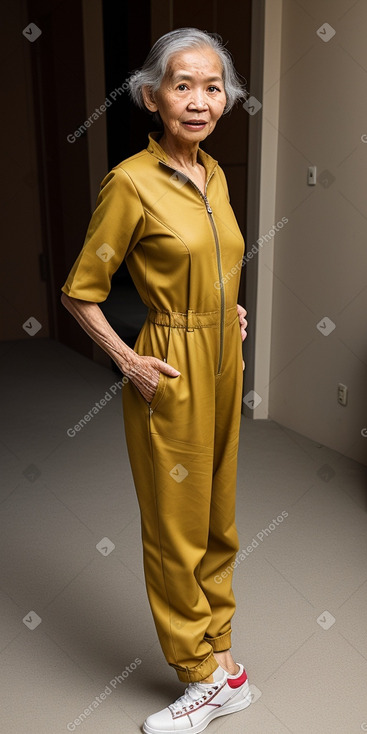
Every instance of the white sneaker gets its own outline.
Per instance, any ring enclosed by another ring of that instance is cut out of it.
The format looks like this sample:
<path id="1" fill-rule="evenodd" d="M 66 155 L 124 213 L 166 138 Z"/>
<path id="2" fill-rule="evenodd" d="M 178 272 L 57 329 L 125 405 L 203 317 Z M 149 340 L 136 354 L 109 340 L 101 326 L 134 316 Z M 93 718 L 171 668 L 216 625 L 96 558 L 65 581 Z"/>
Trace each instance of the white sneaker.
<path id="1" fill-rule="evenodd" d="M 166 708 L 148 717 L 144 723 L 143 730 L 146 734 L 175 734 L 179 732 L 183 734 L 197 734 L 203 731 L 214 718 L 241 710 L 250 705 L 251 697 L 246 671 L 242 665 L 238 663 L 240 670 L 236 675 L 229 675 L 220 665 L 213 673 L 214 683 L 190 683 L 182 696 Z"/>

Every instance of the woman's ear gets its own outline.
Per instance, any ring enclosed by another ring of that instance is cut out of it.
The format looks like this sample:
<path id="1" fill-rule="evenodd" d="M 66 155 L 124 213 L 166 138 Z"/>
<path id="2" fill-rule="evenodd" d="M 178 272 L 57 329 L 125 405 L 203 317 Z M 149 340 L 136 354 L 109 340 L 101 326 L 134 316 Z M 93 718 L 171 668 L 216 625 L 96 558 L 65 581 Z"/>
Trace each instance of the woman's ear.
<path id="1" fill-rule="evenodd" d="M 151 87 L 144 85 L 142 88 L 142 94 L 144 102 L 145 105 L 150 112 L 156 112 L 158 111 L 158 107 L 155 101 L 153 92 L 152 91 Z"/>

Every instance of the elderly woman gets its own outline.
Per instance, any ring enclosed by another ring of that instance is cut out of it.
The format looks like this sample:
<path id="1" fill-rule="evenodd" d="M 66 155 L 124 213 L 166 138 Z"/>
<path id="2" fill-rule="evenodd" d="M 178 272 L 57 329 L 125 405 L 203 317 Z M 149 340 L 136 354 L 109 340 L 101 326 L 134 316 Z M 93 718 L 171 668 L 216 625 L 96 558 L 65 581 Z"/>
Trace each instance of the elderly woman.
<path id="1" fill-rule="evenodd" d="M 235 662 L 231 654 L 231 619 L 235 610 L 231 571 L 239 547 L 235 521 L 235 493 L 243 366 L 241 342 L 246 336 L 246 310 L 237 304 L 240 267 L 245 245 L 230 204 L 224 173 L 216 161 L 198 146 L 214 129 L 218 120 L 245 92 L 220 38 L 191 27 L 169 32 L 155 43 L 141 70 L 130 78 L 132 100 L 152 113 L 163 131 L 150 134 L 148 147 L 114 167 L 104 178 L 83 248 L 63 287 L 62 302 L 88 334 L 105 350 L 129 379 L 122 392 L 126 438 L 141 515 L 144 567 L 147 591 L 159 639 L 167 662 L 174 667 L 180 680 L 189 684 L 175 703 L 147 718 L 143 728 L 145 733 L 201 732 L 213 718 L 245 708 L 250 702 L 249 684 L 243 665 Z M 141 298 L 150 311 L 132 351 L 111 328 L 98 305 L 109 293 L 112 276 L 124 258 Z"/>

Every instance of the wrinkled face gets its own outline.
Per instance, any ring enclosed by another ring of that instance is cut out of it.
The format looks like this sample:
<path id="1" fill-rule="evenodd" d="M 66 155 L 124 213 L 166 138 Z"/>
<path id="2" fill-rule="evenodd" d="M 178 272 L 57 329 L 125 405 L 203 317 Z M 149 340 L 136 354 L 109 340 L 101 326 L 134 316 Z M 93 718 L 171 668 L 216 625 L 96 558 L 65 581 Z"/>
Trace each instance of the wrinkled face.
<path id="1" fill-rule="evenodd" d="M 179 143 L 199 142 L 203 140 L 213 131 L 218 120 L 223 113 L 226 103 L 226 98 L 222 76 L 222 65 L 219 57 L 210 47 L 204 46 L 197 49 L 192 49 L 180 52 L 172 56 L 169 62 L 166 73 L 158 91 L 152 95 L 146 91 L 144 96 L 147 107 L 152 111 L 158 111 L 163 122 L 166 136 L 175 138 Z"/>

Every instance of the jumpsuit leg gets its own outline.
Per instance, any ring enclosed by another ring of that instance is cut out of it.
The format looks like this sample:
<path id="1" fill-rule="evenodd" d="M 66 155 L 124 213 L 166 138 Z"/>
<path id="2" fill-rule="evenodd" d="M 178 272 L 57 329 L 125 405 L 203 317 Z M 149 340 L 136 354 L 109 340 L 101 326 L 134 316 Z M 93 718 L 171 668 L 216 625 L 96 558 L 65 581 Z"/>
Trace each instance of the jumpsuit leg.
<path id="1" fill-rule="evenodd" d="M 231 579 L 218 586 L 212 578 L 223 565 L 230 563 L 238 549 L 237 533 L 234 526 L 235 458 L 237 417 L 230 439 L 227 430 L 233 418 L 230 379 L 228 373 L 228 391 L 223 385 L 219 429 L 216 430 L 216 389 L 224 375 L 217 377 L 213 369 L 218 341 L 218 329 L 203 328 L 199 333 L 188 333 L 182 329 L 172 329 L 167 349 L 167 329 L 150 326 L 149 334 L 145 333 L 138 346 L 139 353 L 150 354 L 163 358 L 181 371 L 181 377 L 173 378 L 161 375 L 156 395 L 150 407 L 130 382 L 123 389 L 125 426 L 128 449 L 141 513 L 144 568 L 148 596 L 161 646 L 168 663 L 176 669 L 179 679 L 186 682 L 200 680 L 210 675 L 218 666 L 212 652 L 216 645 L 211 638 L 219 637 L 223 648 L 230 647 L 230 620 L 234 612 L 234 601 L 231 589 Z"/>
<path id="2" fill-rule="evenodd" d="M 239 547 L 235 518 L 237 474 L 237 464 L 241 410 L 242 382 L 242 352 L 237 319 L 226 328 L 224 353 L 226 356 L 221 373 L 217 381 L 215 405 L 216 416 L 215 423 L 214 465 L 209 536 L 206 553 L 201 562 L 198 580 L 210 604 L 212 615 L 205 637 L 211 644 L 214 651 L 219 652 L 231 647 L 231 635 L 230 620 L 235 610 L 235 600 L 232 586 L 233 566 Z"/>

